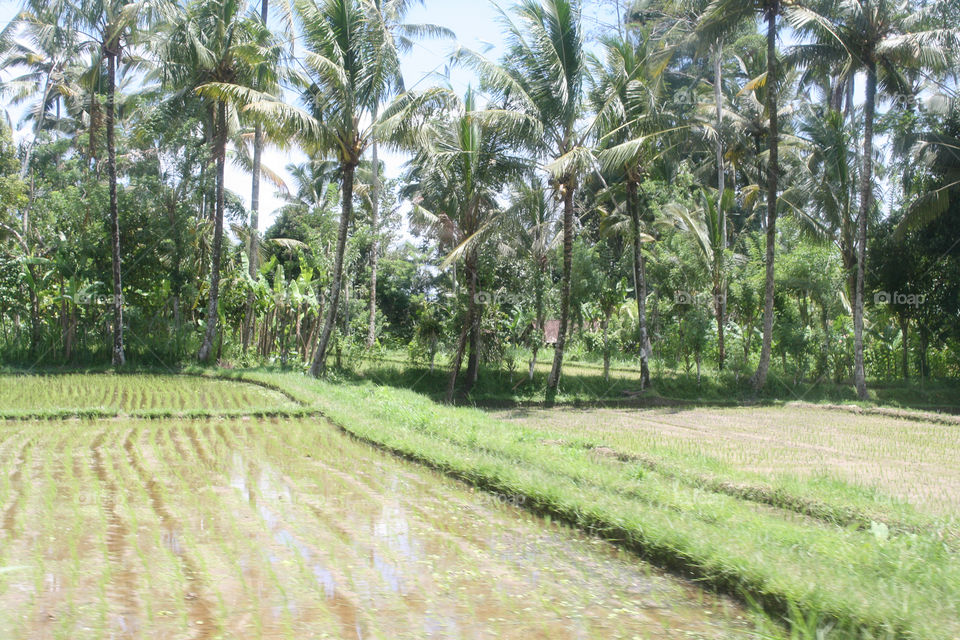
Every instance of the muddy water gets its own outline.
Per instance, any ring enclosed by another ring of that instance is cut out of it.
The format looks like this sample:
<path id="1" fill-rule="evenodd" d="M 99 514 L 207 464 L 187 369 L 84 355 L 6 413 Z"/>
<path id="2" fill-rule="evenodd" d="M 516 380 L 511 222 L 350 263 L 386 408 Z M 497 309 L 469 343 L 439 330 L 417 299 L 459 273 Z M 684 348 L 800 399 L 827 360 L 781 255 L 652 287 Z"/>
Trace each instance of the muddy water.
<path id="1" fill-rule="evenodd" d="M 5 447 L 0 484 L 4 507 L 0 551 L 0 638 L 723 638 L 750 636 L 749 616 L 731 602 L 664 574 L 609 545 L 523 511 L 521 498 L 485 494 L 354 441 L 318 420 L 241 419 L 213 421 L 114 421 L 0 425 L 0 440 Z"/>

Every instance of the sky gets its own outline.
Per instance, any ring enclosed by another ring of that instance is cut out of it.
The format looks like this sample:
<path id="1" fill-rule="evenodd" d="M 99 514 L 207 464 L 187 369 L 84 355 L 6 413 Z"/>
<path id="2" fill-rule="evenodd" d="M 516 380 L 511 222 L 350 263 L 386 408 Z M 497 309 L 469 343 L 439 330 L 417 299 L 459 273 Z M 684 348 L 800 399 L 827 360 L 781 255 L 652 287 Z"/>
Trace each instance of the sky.
<path id="1" fill-rule="evenodd" d="M 436 74 L 445 72 L 447 59 L 457 46 L 463 46 L 483 52 L 490 58 L 497 59 L 505 48 L 496 5 L 488 0 L 425 0 L 424 5 L 413 8 L 407 16 L 407 22 L 436 24 L 452 30 L 457 36 L 456 40 L 425 40 L 417 43 L 402 59 L 402 71 L 407 88 L 425 88 L 439 83 Z M 264 164 L 284 178 L 290 177 L 285 168 L 290 163 L 303 161 L 306 157 L 298 151 L 284 151 L 268 148 L 264 154 Z M 267 184 L 263 184 L 261 191 L 261 232 L 270 225 L 284 200 Z M 250 199 L 250 176 L 242 170 L 228 164 L 226 180 L 226 187 L 240 196 L 248 207 Z M 596 3 L 589 3 L 584 12 L 584 29 L 591 32 L 615 23 L 616 18 Z M 468 70 L 454 68 L 449 70 L 449 81 L 453 90 L 461 94 L 476 81 Z M 381 154 L 387 178 L 397 177 L 402 170 L 405 157 L 384 150 Z M 16 13 L 19 3 L 12 0 L 0 0 L 0 26 L 8 23 Z M 22 113 L 10 112 L 15 127 Z M 24 136 L 26 131 L 15 132 L 15 137 Z M 511 6 L 508 0 L 499 3 L 505 7 Z"/>

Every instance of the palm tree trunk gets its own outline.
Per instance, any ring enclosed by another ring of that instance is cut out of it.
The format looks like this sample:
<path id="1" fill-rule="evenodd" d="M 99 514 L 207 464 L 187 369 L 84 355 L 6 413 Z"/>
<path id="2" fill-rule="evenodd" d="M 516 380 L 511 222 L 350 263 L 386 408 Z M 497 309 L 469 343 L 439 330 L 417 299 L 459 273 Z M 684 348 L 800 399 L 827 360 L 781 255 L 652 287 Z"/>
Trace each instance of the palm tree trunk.
<path id="1" fill-rule="evenodd" d="M 123 341 L 123 305 L 121 279 L 121 264 L 119 218 L 118 213 L 115 137 L 114 131 L 116 55 L 115 50 L 106 50 L 107 72 L 106 136 L 107 140 L 109 188 L 109 199 L 111 226 L 112 269 L 113 283 L 113 335 L 112 362 L 113 366 L 122 366 L 126 363 Z"/>
<path id="2" fill-rule="evenodd" d="M 634 259 L 633 264 L 634 274 L 635 294 L 637 305 L 640 336 L 641 390 L 650 386 L 649 360 L 650 354 L 650 342 L 648 334 L 646 312 L 646 299 L 647 287 L 645 279 L 645 269 L 644 258 L 642 254 L 642 245 L 638 195 L 636 182 L 628 179 L 627 186 L 627 203 L 631 218 Z"/>
<path id="3" fill-rule="evenodd" d="M 468 316 L 471 320 L 469 326 L 469 352 L 467 372 L 467 382 L 466 391 L 471 390 L 478 378 L 481 316 L 482 310 L 477 303 L 478 284 L 477 261 L 476 249 L 471 248 L 468 253 L 466 261 L 467 274 L 469 285 L 469 311 Z"/>
<path id="4" fill-rule="evenodd" d="M 469 329 L 472 323 L 472 319 L 470 316 L 470 310 L 468 314 L 458 339 L 458 345 L 452 363 L 445 398 L 446 403 L 452 403 L 457 381 L 462 362 L 469 334 Z"/>
<path id="5" fill-rule="evenodd" d="M 262 125 L 257 124 L 255 128 L 251 194 L 251 205 L 248 247 L 248 270 L 250 277 L 255 279 L 258 271 L 258 250 L 259 240 L 258 236 L 259 218 L 260 178 L 264 140 Z M 250 342 L 254 320 L 255 298 L 254 290 L 249 290 L 246 298 L 242 342 L 243 353 L 246 353 Z"/>
<path id="6" fill-rule="evenodd" d="M 903 314 L 899 315 L 899 321 L 901 332 L 901 364 L 902 376 L 904 380 L 909 380 L 909 317 Z"/>
<path id="7" fill-rule="evenodd" d="M 260 178 L 264 140 L 264 132 L 261 124 L 257 123 L 255 127 L 253 164 L 252 169 L 251 206 L 248 251 L 248 260 L 249 274 L 252 279 L 256 277 L 257 269 L 259 213 Z M 254 323 L 255 295 L 252 290 L 248 292 L 245 307 L 244 321 L 242 329 L 242 349 L 246 354 L 252 336 Z M 261 0 L 261 20 L 265 26 L 268 18 L 269 0 Z"/>
<path id="8" fill-rule="evenodd" d="M 718 283 L 713 289 L 715 318 L 716 320 L 718 340 L 718 370 L 723 371 L 725 363 L 725 344 L 724 323 L 725 319 L 724 306 L 724 295 L 722 283 Z"/>
<path id="9" fill-rule="evenodd" d="M 355 164 L 348 162 L 342 164 L 342 213 L 339 228 L 329 302 L 322 332 L 320 336 L 310 374 L 317 378 L 325 372 L 327 351 L 331 334 L 337 318 L 340 292 L 342 281 L 344 256 L 346 243 L 352 216 Z"/>
<path id="10" fill-rule="evenodd" d="M 530 382 L 533 382 L 538 353 L 544 337 L 544 327 L 545 321 L 543 309 L 543 270 L 539 263 L 536 267 L 534 282 L 535 290 L 535 328 L 534 337 L 532 341 L 532 353 L 529 365 L 529 370 L 528 377 Z"/>
<path id="11" fill-rule="evenodd" d="M 218 310 L 222 241 L 223 237 L 225 158 L 227 139 L 226 104 L 221 101 L 218 105 L 218 115 L 214 151 L 216 167 L 214 235 L 211 251 L 210 287 L 206 318 L 206 328 L 203 342 L 197 356 L 199 361 L 206 363 L 213 359 L 218 327 Z"/>
<path id="12" fill-rule="evenodd" d="M 467 276 L 469 285 L 467 310 L 466 317 L 458 341 L 450 372 L 445 399 L 446 403 L 452 403 L 457 381 L 468 341 L 472 336 L 475 323 L 476 299 L 476 279 L 471 276 L 471 264 L 476 257 L 471 258 L 472 248 L 467 258 Z"/>
<path id="13" fill-rule="evenodd" d="M 547 384 L 548 392 L 556 392 L 561 373 L 568 326 L 571 288 L 573 227 L 575 179 L 570 178 L 560 184 L 564 190 L 563 195 L 564 210 L 563 217 L 563 268 L 561 288 L 561 299 L 560 320 L 553 364 Z"/>
<path id="14" fill-rule="evenodd" d="M 720 132 L 722 124 L 722 42 L 719 38 L 714 48 L 715 55 L 714 58 L 714 92 L 716 119 L 716 130 L 717 134 L 716 153 L 718 188 L 718 193 L 722 196 L 725 186 L 725 179 L 723 161 L 723 147 Z M 723 232 L 724 242 L 726 238 L 726 230 L 724 225 Z"/>
<path id="15" fill-rule="evenodd" d="M 380 198 L 380 176 L 377 140 L 373 138 L 371 151 L 372 169 L 371 196 L 371 226 L 372 242 L 370 260 L 370 275 L 368 332 L 366 342 L 368 349 L 376 343 L 376 303 L 379 239 L 378 231 Z"/>
<path id="16" fill-rule="evenodd" d="M 763 324 L 763 337 L 759 364 L 753 378 L 754 389 L 758 391 L 764 387 L 769 370 L 772 342 L 774 303 L 774 269 L 779 168 L 778 163 L 778 127 L 776 41 L 777 31 L 776 20 L 780 4 L 775 0 L 767 10 L 767 91 L 766 104 L 769 120 L 769 157 L 767 173 L 767 201 L 765 294 Z"/>
<path id="17" fill-rule="evenodd" d="M 603 350 L 603 374 L 605 382 L 609 382 L 610 364 L 610 354 L 609 343 L 608 326 L 611 313 L 607 311 L 602 322 Z"/>
<path id="18" fill-rule="evenodd" d="M 876 88 L 876 64 L 871 60 L 867 64 L 867 72 L 864 115 L 863 167 L 860 179 L 860 200 L 857 239 L 857 266 L 856 289 L 853 313 L 854 319 L 854 336 L 855 358 L 854 381 L 858 398 L 865 401 L 868 397 L 865 374 L 863 334 L 864 320 L 864 296 L 867 232 L 867 223 L 872 205 L 872 160 L 874 119 Z"/>

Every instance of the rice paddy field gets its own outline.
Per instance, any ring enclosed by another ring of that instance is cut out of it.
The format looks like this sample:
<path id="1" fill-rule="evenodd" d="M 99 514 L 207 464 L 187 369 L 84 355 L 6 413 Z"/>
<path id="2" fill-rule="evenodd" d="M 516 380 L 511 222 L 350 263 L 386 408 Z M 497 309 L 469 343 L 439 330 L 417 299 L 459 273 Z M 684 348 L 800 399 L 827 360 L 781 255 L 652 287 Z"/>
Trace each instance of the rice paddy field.
<path id="1" fill-rule="evenodd" d="M 84 374 L 60 375 L 0 375 L 0 417 L 36 416 L 93 413 L 205 412 L 228 412 L 279 411 L 296 408 L 297 404 L 278 391 L 251 384 L 196 376 Z"/>
<path id="2" fill-rule="evenodd" d="M 792 638 L 960 638 L 960 527 L 950 499 L 950 466 L 958 448 L 949 427 L 905 418 L 895 420 L 808 407 L 752 408 L 682 412 L 633 410 L 623 413 L 569 409 L 491 411 L 443 406 L 418 393 L 369 383 L 333 383 L 275 374 L 249 374 L 282 386 L 323 410 L 337 424 L 358 437 L 497 493 L 524 496 L 529 508 L 573 524 L 710 587 L 759 606 L 788 629 Z M 834 430 L 850 432 L 849 448 Z M 684 438 L 673 436 L 671 429 L 691 432 Z M 657 422 L 682 421 L 670 428 Z M 930 452 L 931 466 L 921 464 Z"/>
<path id="3" fill-rule="evenodd" d="M 248 383 L 192 377 L 72 376 L 0 378 L 0 410 L 27 414 L 97 408 L 116 413 L 112 416 L 1 420 L 0 429 L 0 638 L 737 638 L 779 633 L 758 613 L 641 561 L 635 554 L 531 512 L 525 494 L 480 491 L 428 468 L 396 457 L 348 435 L 317 415 L 265 416 L 263 410 L 302 406 L 286 395 Z M 289 385 L 300 402 L 313 399 L 311 411 L 322 405 L 322 395 L 306 396 L 301 375 L 268 379 L 276 386 Z M 133 416 L 146 409 L 209 412 L 205 417 Z"/>

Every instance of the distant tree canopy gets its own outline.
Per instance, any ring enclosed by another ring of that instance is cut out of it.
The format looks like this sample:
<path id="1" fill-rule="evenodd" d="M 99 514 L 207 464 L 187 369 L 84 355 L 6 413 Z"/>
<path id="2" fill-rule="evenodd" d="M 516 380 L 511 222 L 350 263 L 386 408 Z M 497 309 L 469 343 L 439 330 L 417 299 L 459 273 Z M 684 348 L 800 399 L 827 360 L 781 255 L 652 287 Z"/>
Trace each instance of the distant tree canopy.
<path id="1" fill-rule="evenodd" d="M 2 96 L 19 132 L 0 122 L 0 357 L 9 364 L 171 364 L 197 358 L 204 362 L 310 364 L 318 376 L 335 350 L 339 367 L 352 367 L 370 355 L 401 351 L 416 364 L 449 366 L 448 398 L 468 391 L 487 368 L 513 369 L 521 356 L 529 363 L 527 383 L 558 387 L 565 357 L 639 366 L 643 387 L 672 372 L 765 383 L 767 373 L 792 382 L 821 379 L 854 384 L 863 396 L 867 380 L 960 376 L 960 106 L 956 98 L 959 3 L 885 0 L 799 2 L 581 3 L 577 0 L 526 0 L 507 10 L 506 53 L 500 61 L 460 46 L 448 62 L 474 71 L 478 88 L 461 95 L 422 83 L 406 92 L 400 75 L 402 55 L 417 38 L 452 38 L 443 26 L 408 24 L 405 0 L 296 0 L 290 22 L 270 16 L 267 1 L 26 2 L 0 35 Z M 301 150 L 308 160 L 288 167 L 286 181 L 262 159 L 270 147 Z M 248 172 L 252 205 L 225 186 L 227 165 Z M 262 230 L 261 189 L 276 189 L 285 202 Z M 401 179 L 385 179 L 381 147 L 406 157 Z M 610 27 L 583 29 L 584 10 L 610 16 Z M 534 374 L 545 347 L 553 347 L 551 375 L 539 380 Z"/>

